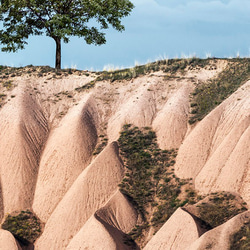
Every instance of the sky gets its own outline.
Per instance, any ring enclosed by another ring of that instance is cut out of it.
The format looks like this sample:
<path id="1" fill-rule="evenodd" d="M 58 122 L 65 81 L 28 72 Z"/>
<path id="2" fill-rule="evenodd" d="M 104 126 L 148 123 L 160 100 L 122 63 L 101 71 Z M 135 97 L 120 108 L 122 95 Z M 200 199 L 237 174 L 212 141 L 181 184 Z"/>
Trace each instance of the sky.
<path id="1" fill-rule="evenodd" d="M 75 68 L 83 70 L 101 70 L 109 68 L 123 68 L 167 58 L 179 58 L 196 56 L 201 58 L 212 57 L 250 57 L 250 0 L 130 0 L 135 6 L 130 15 L 121 20 L 125 27 L 125 31 L 119 32 L 111 28 L 105 31 L 106 35 L 107 43 L 101 46 L 87 45 L 83 38 L 71 37 L 69 44 L 62 44 L 62 68 Z M 25 49 L 15 53 L 10 53 L 0 52 L 0 65 L 4 65 L 20 67 L 32 64 L 36 66 L 45 65 L 54 66 L 55 50 L 55 44 L 53 39 L 45 36 L 33 36 L 28 39 L 28 44 Z"/>

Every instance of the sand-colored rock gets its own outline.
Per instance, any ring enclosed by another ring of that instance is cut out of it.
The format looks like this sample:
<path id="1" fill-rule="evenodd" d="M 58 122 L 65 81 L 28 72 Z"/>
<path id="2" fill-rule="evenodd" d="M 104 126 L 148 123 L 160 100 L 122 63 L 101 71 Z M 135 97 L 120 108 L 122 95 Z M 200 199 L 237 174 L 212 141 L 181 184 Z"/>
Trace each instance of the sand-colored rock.
<path id="1" fill-rule="evenodd" d="M 118 250 L 116 249 L 123 250 L 130 250 L 132 247 L 123 243 L 126 239 L 124 234 L 116 228 L 115 228 L 104 222 L 101 222 L 94 217 L 96 216 L 91 216 L 91 218 L 86 222 L 84 226 L 79 232 L 72 240 L 66 249 L 69 250 L 91 249 L 102 250 Z"/>
<path id="2" fill-rule="evenodd" d="M 189 106 L 188 102 L 189 100 L 189 94 L 193 86 L 189 79 L 171 79 L 168 81 L 164 81 L 164 72 L 159 72 L 155 74 L 139 77 L 134 80 L 125 86 L 119 86 L 119 97 L 112 108 L 113 115 L 109 118 L 108 123 L 107 133 L 110 140 L 117 140 L 119 137 L 119 133 L 123 125 L 131 123 L 138 127 L 153 126 L 159 130 L 160 139 L 166 134 L 166 129 L 163 128 L 167 123 L 167 118 L 170 118 L 173 126 L 177 126 L 176 131 L 182 122 L 185 122 L 181 125 L 186 132 L 187 122 L 187 117 Z M 175 144 L 179 144 L 180 139 L 178 138 Z M 181 141 L 183 138 L 183 132 L 181 132 Z M 176 114 L 173 113 L 174 108 L 176 108 Z M 174 117 L 178 119 L 178 121 L 174 121 Z M 166 118 L 167 112 L 170 112 Z"/>
<path id="3" fill-rule="evenodd" d="M 227 191 L 238 192 L 248 203 L 250 202 L 249 189 L 249 169 L 250 159 L 249 147 L 250 103 L 250 82 L 248 82 L 227 99 L 200 122 L 187 137 L 184 141 L 179 150 L 176 162 L 176 174 L 182 178 L 195 178 L 195 187 L 204 193 L 212 191 L 223 190 Z"/>
<path id="4" fill-rule="evenodd" d="M 116 143 L 110 143 L 100 154 L 79 176 L 58 205 L 46 223 L 44 231 L 42 235 L 35 244 L 36 249 L 65 249 L 69 242 L 96 210 L 103 206 L 117 190 L 117 186 L 120 182 L 123 176 L 123 166 L 118 155 L 118 148 Z"/>
<path id="5" fill-rule="evenodd" d="M 0 230 L 0 250 L 20 250 L 22 249 L 15 239 L 13 235 L 8 231 L 1 229 Z"/>
<path id="6" fill-rule="evenodd" d="M 126 233 L 130 232 L 131 230 L 138 221 L 139 220 L 139 216 L 137 212 L 130 202 L 125 197 L 120 191 L 117 191 L 114 195 L 108 202 L 105 206 L 96 211 L 96 217 L 100 218 L 101 220 L 123 232 Z"/>
<path id="7" fill-rule="evenodd" d="M 104 250 L 108 249 L 112 250 L 113 249 L 117 249 L 117 246 L 115 241 L 106 229 L 104 225 L 96 219 L 93 214 L 76 236 L 72 239 L 70 243 L 66 249 L 68 250 L 87 249 L 99 249 Z"/>
<path id="8" fill-rule="evenodd" d="M 23 75 L 19 77 L 14 78 L 14 84 L 19 86 L 23 86 L 26 92 L 30 92 L 33 90 L 35 93 L 36 98 L 42 107 L 45 115 L 51 128 L 57 126 L 61 119 L 68 111 L 72 107 L 77 104 L 83 99 L 82 96 L 83 95 L 79 96 L 75 89 L 80 87 L 86 84 L 95 79 L 95 74 L 73 74 L 66 76 L 60 76 L 59 74 L 57 78 L 53 72 L 49 72 L 45 77 L 37 76 L 35 73 L 30 75 Z"/>
<path id="9" fill-rule="evenodd" d="M 187 137 L 184 141 L 182 145 L 180 146 L 176 160 L 175 171 L 178 176 L 182 178 L 195 178 L 206 163 L 211 146 L 213 137 L 215 133 L 220 117 L 222 110 L 215 110 L 215 114 L 214 117 L 207 117 L 197 125 Z M 203 121 L 206 119 L 206 122 Z"/>
<path id="10" fill-rule="evenodd" d="M 188 125 L 189 103 L 189 96 L 192 89 L 191 84 L 186 84 L 178 90 L 170 97 L 165 105 L 162 110 L 158 112 L 156 117 L 153 122 L 152 127 L 156 131 L 157 139 L 160 148 L 165 149 L 179 148 L 187 132 Z"/>
<path id="11" fill-rule="evenodd" d="M 154 94 L 153 92 L 148 90 L 152 85 L 151 83 L 147 83 L 144 87 L 142 87 L 132 94 L 128 100 L 121 104 L 120 109 L 109 119 L 108 128 L 107 133 L 108 131 L 108 136 L 111 141 L 119 139 L 119 133 L 121 129 L 124 124 L 133 124 L 138 127 L 151 126 L 156 110 L 156 106 Z"/>
<path id="12" fill-rule="evenodd" d="M 118 190 L 104 207 L 100 208 L 84 225 L 81 229 L 74 237 L 70 242 L 66 250 L 75 249 L 122 249 L 131 249 L 131 247 L 123 243 L 126 240 L 125 233 L 128 233 L 134 227 L 138 220 L 138 214 L 132 206 L 122 194 Z"/>
<path id="13" fill-rule="evenodd" d="M 37 102 L 35 96 L 32 90 L 28 93 L 21 87 L 16 90 L 16 95 L 13 99 L 2 108 L 0 112 L 1 121 L 0 126 L 0 155 L 1 161 L 0 165 L 1 177 L 1 185 L 4 207 L 4 213 L 10 213 L 16 210 L 20 210 L 30 208 L 32 204 L 35 188 L 40 158 L 43 146 L 47 138 L 48 126 L 46 119 L 41 108 Z"/>
<path id="14" fill-rule="evenodd" d="M 46 221 L 64 195 L 79 175 L 89 163 L 97 140 L 97 135 L 96 126 L 98 126 L 98 119 L 94 101 L 91 97 L 87 96 L 81 103 L 73 108 L 69 112 L 62 120 L 58 127 L 55 128 L 51 133 L 45 148 L 41 159 L 39 172 L 33 206 L 34 212 L 39 216 L 41 220 Z"/>
<path id="15" fill-rule="evenodd" d="M 204 234 L 189 247 L 185 248 L 188 250 L 197 250 L 210 249 L 214 250 L 218 249 L 223 250 L 228 250 L 230 247 L 230 240 L 232 239 L 232 235 L 238 231 L 239 231 L 242 226 L 247 222 L 249 223 L 250 219 L 250 211 L 249 211 L 242 213 L 234 217 L 225 223 L 209 231 Z"/>
<path id="16" fill-rule="evenodd" d="M 249 187 L 250 165 L 250 149 L 249 145 L 250 139 L 250 117 L 242 121 L 240 125 L 232 130 L 221 144 L 209 159 L 200 172 L 195 181 L 195 186 L 200 190 L 205 193 L 221 190 L 225 190 L 239 193 L 248 204 L 250 204 L 250 191 Z"/>
<path id="17" fill-rule="evenodd" d="M 200 226 L 198 221 L 190 214 L 182 209 L 183 208 L 178 208 L 175 212 L 169 219 L 152 238 L 147 244 L 143 250 L 153 250 L 157 249 L 158 250 L 162 249 L 175 250 L 181 250 L 185 249 L 189 246 L 196 240 L 197 240 L 204 231 Z"/>

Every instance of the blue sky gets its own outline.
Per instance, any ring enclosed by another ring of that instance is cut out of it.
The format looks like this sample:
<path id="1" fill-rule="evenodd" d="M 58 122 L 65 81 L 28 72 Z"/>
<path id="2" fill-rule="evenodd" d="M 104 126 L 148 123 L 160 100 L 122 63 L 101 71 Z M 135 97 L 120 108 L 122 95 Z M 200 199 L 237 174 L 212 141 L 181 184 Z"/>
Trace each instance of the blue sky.
<path id="1" fill-rule="evenodd" d="M 250 55 L 250 0 L 130 0 L 134 3 L 135 7 L 130 16 L 123 19 L 126 30 L 121 33 L 116 31 L 111 28 L 106 32 L 107 44 L 100 46 L 86 45 L 84 39 L 72 37 L 69 43 L 62 46 L 62 68 L 69 67 L 75 67 L 79 69 L 102 70 L 105 66 L 110 65 L 116 67 L 128 67 L 133 66 L 137 63 L 141 64 L 163 58 L 172 58 L 188 56 L 206 57 L 207 55 L 215 57 L 235 57 L 238 55 L 245 57 Z M 54 41 L 50 38 L 43 36 L 29 38 L 26 49 L 15 53 L 6 53 L 0 52 L 0 65 L 19 66 L 25 66 L 30 64 L 37 65 L 47 65 L 54 66 L 55 48 Z"/>

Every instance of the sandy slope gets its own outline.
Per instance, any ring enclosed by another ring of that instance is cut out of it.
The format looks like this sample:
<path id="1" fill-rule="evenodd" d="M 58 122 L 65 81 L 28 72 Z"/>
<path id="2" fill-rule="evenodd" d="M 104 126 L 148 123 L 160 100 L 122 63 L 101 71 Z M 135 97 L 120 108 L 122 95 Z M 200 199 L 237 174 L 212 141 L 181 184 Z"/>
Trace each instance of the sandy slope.
<path id="1" fill-rule="evenodd" d="M 64 249 L 68 244 L 71 239 L 81 228 L 84 224 L 94 213 L 98 209 L 107 202 L 117 189 L 117 187 L 123 175 L 123 167 L 120 159 L 118 155 L 118 148 L 116 142 L 108 145 L 104 151 L 82 172 L 57 206 L 48 220 L 43 233 L 36 243 L 36 249 Z"/>
<path id="2" fill-rule="evenodd" d="M 123 124 L 128 124 L 130 123 L 140 127 L 149 126 L 151 125 L 154 116 L 156 112 L 156 105 L 154 96 L 154 92 L 148 90 L 153 85 L 150 83 L 148 83 L 143 86 L 137 89 L 137 91 L 133 93 L 127 101 L 122 103 L 118 111 L 114 116 L 110 118 L 108 126 L 108 135 L 111 140 L 117 140 L 119 137 L 119 133 Z"/>
<path id="3" fill-rule="evenodd" d="M 165 149 L 179 148 L 187 132 L 188 127 L 189 101 L 189 96 L 192 89 L 191 84 L 184 84 L 184 86 L 174 93 L 168 100 L 161 111 L 158 112 L 156 117 L 153 122 L 152 127 L 156 131 L 158 144 L 159 144 L 160 148 Z"/>
<path id="4" fill-rule="evenodd" d="M 214 249 L 228 250 L 230 246 L 230 240 L 232 239 L 232 235 L 236 232 L 240 230 L 240 229 L 244 224 L 245 223 L 250 221 L 250 212 L 248 211 L 247 211 L 236 216 L 225 223 L 219 226 L 214 229 L 209 231 L 204 234 L 189 247 L 185 249 L 192 250 Z"/>
<path id="5" fill-rule="evenodd" d="M 83 227 L 76 236 L 72 239 L 70 243 L 66 249 L 68 250 L 85 249 L 99 249 L 103 250 L 110 249 L 110 250 L 115 249 L 121 249 L 123 248 L 117 248 L 117 245 L 115 240 L 106 229 L 104 225 L 100 222 L 93 216 L 91 216 L 89 220 L 85 223 Z M 119 246 L 120 247 L 121 243 Z"/>
<path id="6" fill-rule="evenodd" d="M 132 248 L 123 243 L 126 239 L 125 234 L 131 231 L 131 230 L 138 221 L 138 215 L 136 211 L 122 194 L 118 190 L 104 207 L 100 208 L 84 225 L 81 229 L 70 242 L 67 249 L 119 249 L 130 249 Z"/>
<path id="7" fill-rule="evenodd" d="M 178 146 L 184 138 L 187 128 L 187 118 L 189 107 L 189 94 L 193 87 L 190 79 L 171 79 L 168 81 L 164 80 L 164 75 L 163 73 L 156 75 L 146 76 L 136 79 L 129 85 L 125 91 L 122 87 L 119 98 L 112 107 L 113 115 L 109 118 L 108 123 L 107 133 L 110 140 L 117 140 L 119 137 L 119 133 L 123 125 L 131 123 L 139 127 L 152 126 L 156 129 L 160 147 L 167 148 L 167 147 Z M 181 130 L 180 135 L 177 132 L 177 127 Z M 172 137 L 170 141 L 166 142 L 170 137 Z M 170 132 L 166 131 L 170 127 Z"/>
<path id="8" fill-rule="evenodd" d="M 204 233 L 204 230 L 199 223 L 199 221 L 192 216 L 181 208 L 178 208 L 175 212 L 169 219 L 161 228 L 152 238 L 145 247 L 144 250 L 166 249 L 173 250 L 180 250 L 185 249 L 196 240 L 200 237 L 200 235 Z"/>
<path id="9" fill-rule="evenodd" d="M 250 155 L 249 147 L 250 135 L 249 128 L 250 122 L 250 82 L 248 82 L 235 93 L 215 109 L 196 126 L 184 141 L 180 148 L 177 158 L 176 169 L 176 174 L 182 178 L 195 178 L 195 187 L 204 193 L 219 190 L 238 192 L 249 205 L 250 201 L 249 183 Z"/>
<path id="10" fill-rule="evenodd" d="M 37 102 L 32 91 L 28 92 L 25 91 L 22 85 L 15 90 L 17 96 L 10 102 L 5 105 L 0 112 L 1 121 L 0 126 L 0 146 L 1 164 L 0 168 L 1 174 L 1 179 L 2 193 L 4 205 L 4 213 L 9 213 L 18 210 L 29 208 L 32 204 L 35 188 L 41 152 L 47 137 L 48 131 L 48 124 L 40 106 Z"/>
<path id="11" fill-rule="evenodd" d="M 0 229 L 0 250 L 21 250 L 21 248 L 20 246 L 16 241 L 12 234 L 8 231 Z"/>
<path id="12" fill-rule="evenodd" d="M 95 212 L 96 217 L 110 225 L 125 233 L 128 233 L 140 219 L 138 214 L 134 207 L 131 204 L 123 194 L 119 191 L 117 191 L 112 198 L 108 201 L 106 205 L 99 209 Z"/>
<path id="13" fill-rule="evenodd" d="M 35 195 L 34 198 L 33 209 L 40 218 L 44 221 L 48 219 L 53 210 L 77 177 L 89 163 L 97 140 L 97 133 L 96 126 L 98 126 L 98 118 L 96 114 L 96 109 L 94 101 L 91 97 L 87 96 L 82 101 L 82 103 L 71 109 L 68 114 L 64 117 L 59 125 L 51 131 L 50 136 L 47 142 L 41 159 Z"/>
<path id="14" fill-rule="evenodd" d="M 131 246 L 124 244 L 126 237 L 124 233 L 104 222 L 100 221 L 93 216 L 85 223 L 83 228 L 79 232 L 72 240 L 66 249 L 68 250 L 85 249 L 98 249 L 107 250 L 105 249 L 114 250 L 118 249 L 121 250 L 127 250 L 131 249 Z M 132 248 L 135 249 L 137 248 Z"/>

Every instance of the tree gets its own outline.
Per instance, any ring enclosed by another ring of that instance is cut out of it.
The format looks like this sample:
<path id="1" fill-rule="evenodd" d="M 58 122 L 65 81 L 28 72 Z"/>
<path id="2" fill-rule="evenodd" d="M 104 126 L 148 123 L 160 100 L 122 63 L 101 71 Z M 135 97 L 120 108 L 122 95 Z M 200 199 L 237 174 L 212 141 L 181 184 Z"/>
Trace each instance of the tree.
<path id="1" fill-rule="evenodd" d="M 40 35 L 44 34 L 54 39 L 56 46 L 56 56 L 55 65 L 56 69 L 61 69 L 61 41 L 68 43 L 71 36 L 84 37 L 87 44 L 101 45 L 106 43 L 105 34 L 103 30 L 108 29 L 110 25 L 115 29 L 119 31 L 123 31 L 125 26 L 120 23 L 122 18 L 129 15 L 134 6 L 129 0 L 0 0 L 0 20 L 3 24 L 3 27 L 0 31 L 0 42 L 3 46 L 2 51 L 11 52 L 15 52 L 20 49 L 24 49 L 25 45 L 29 36 L 34 35 Z"/>

